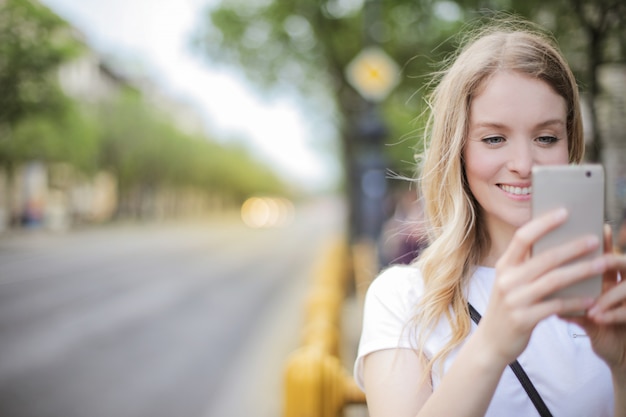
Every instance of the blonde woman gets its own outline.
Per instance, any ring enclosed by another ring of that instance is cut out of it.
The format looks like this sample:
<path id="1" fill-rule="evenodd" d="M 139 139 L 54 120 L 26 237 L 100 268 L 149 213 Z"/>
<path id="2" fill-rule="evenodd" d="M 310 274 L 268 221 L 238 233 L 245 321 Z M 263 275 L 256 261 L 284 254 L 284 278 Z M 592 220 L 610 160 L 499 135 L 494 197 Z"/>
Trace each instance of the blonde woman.
<path id="1" fill-rule="evenodd" d="M 354 375 L 366 394 L 370 417 L 461 416 L 532 416 L 540 413 L 509 364 L 517 359 L 545 406 L 540 415 L 570 416 L 626 416 L 626 286 L 618 277 L 626 275 L 626 258 L 612 253 L 609 232 L 605 237 L 605 255 L 591 261 L 579 260 L 574 267 L 563 264 L 594 250 L 602 243 L 587 236 L 531 258 L 530 249 L 537 239 L 565 222 L 568 213 L 561 209 L 530 221 L 531 171 L 532 165 L 579 163 L 583 157 L 583 136 L 577 86 L 570 69 L 552 39 L 535 29 L 509 24 L 490 26 L 465 45 L 440 77 L 433 94 L 420 182 L 430 230 L 430 245 L 413 265 L 389 267 L 371 284 L 366 297 L 362 335 Z M 545 296 L 557 289 L 601 272 L 605 283 L 602 296 L 594 299 L 545 300 Z M 483 316 L 478 326 L 469 319 L 468 302 Z M 559 317 L 585 309 L 586 316 L 566 320 Z"/>

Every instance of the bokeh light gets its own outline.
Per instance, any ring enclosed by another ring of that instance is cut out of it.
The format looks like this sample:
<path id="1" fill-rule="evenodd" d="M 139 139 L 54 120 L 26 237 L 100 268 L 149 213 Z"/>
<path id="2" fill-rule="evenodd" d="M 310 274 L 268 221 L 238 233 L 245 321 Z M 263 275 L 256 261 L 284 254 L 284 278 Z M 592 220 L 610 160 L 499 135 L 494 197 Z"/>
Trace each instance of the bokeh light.
<path id="1" fill-rule="evenodd" d="M 292 202 L 286 198 L 276 197 L 251 197 L 244 202 L 241 208 L 241 216 L 243 221 L 248 227 L 255 228 L 263 228 L 284 227 L 290 225 L 293 220 L 294 214 L 294 206 Z"/>

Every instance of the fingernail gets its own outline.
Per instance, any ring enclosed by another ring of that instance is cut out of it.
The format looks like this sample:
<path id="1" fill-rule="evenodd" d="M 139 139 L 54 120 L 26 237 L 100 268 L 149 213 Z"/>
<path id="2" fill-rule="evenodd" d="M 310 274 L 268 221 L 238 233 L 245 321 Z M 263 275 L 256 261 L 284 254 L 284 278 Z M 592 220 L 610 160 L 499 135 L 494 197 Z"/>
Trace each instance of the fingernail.
<path id="1" fill-rule="evenodd" d="M 599 310 L 600 310 L 598 306 L 594 306 L 588 310 L 588 315 L 591 316 L 597 316 L 599 314 Z"/>

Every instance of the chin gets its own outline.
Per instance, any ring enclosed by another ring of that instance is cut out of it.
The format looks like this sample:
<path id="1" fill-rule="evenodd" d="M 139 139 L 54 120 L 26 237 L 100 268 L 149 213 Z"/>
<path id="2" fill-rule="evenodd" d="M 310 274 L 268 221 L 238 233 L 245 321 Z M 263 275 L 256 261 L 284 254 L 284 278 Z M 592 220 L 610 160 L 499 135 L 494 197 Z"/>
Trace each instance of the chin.
<path id="1" fill-rule="evenodd" d="M 512 227 L 516 229 L 524 225 L 530 221 L 532 217 L 530 211 L 531 210 L 512 210 L 504 216 L 501 219 L 504 224 L 508 224 L 511 228 Z"/>

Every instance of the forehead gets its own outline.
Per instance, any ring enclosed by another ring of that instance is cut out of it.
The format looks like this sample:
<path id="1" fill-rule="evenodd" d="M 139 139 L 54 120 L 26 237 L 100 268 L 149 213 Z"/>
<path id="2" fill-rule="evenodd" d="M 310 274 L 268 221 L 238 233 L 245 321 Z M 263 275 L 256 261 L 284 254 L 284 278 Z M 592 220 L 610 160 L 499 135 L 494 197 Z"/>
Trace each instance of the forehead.
<path id="1" fill-rule="evenodd" d="M 565 123 L 567 111 L 565 99 L 555 92 L 553 88 L 546 82 L 540 79 L 516 72 L 508 71 L 498 71 L 483 81 L 472 98 L 470 108 L 470 123 L 510 123 L 515 125 L 524 124 L 539 124 L 549 120 L 561 120 Z"/>

